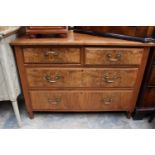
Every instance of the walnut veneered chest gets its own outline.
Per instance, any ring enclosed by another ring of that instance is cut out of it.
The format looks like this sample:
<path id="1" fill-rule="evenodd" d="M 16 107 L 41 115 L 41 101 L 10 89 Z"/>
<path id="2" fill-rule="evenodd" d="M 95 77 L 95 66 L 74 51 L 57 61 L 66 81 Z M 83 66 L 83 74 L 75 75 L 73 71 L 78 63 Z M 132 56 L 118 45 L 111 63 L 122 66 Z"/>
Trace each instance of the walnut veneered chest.
<path id="1" fill-rule="evenodd" d="M 28 112 L 30 117 L 33 117 L 33 112 L 36 111 L 71 112 L 69 111 L 76 112 L 111 111 L 126 111 L 130 114 L 133 112 L 137 98 L 143 75 L 149 51 L 149 46 L 153 46 L 153 44 L 147 44 L 116 39 L 106 38 L 86 35 L 69 32 L 68 38 L 53 38 L 39 39 L 21 38 L 13 42 L 12 44 L 15 48 L 15 53 L 25 99 Z"/>

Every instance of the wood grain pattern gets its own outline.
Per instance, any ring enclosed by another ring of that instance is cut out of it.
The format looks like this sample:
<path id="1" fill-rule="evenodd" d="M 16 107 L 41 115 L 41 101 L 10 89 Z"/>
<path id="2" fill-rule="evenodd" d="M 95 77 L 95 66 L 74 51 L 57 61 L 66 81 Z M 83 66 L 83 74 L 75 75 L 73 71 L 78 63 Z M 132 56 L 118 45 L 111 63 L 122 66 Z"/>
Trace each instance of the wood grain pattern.
<path id="1" fill-rule="evenodd" d="M 131 113 L 134 112 L 135 107 L 138 97 L 138 93 L 139 95 L 140 88 L 144 74 L 145 69 L 148 58 L 149 52 L 150 52 L 150 48 L 144 48 L 143 56 L 141 66 L 140 64 L 139 71 L 136 83 L 135 84 L 134 91 L 134 95 L 132 99 L 132 103 L 130 104 L 130 108 L 129 112 Z"/>
<path id="2" fill-rule="evenodd" d="M 80 62 L 80 48 L 63 48 L 45 47 L 35 48 L 32 47 L 28 48 L 23 48 L 24 59 L 25 63 L 48 63 L 61 64 L 65 63 L 64 64 L 68 63 L 73 64 L 79 64 Z"/>
<path id="3" fill-rule="evenodd" d="M 141 48 L 86 48 L 85 51 L 85 55 L 86 59 L 85 62 L 87 64 L 94 64 L 98 65 L 109 64 L 128 64 L 137 65 L 141 64 L 143 52 L 143 49 Z"/>
<path id="4" fill-rule="evenodd" d="M 49 29 L 65 29 L 67 27 L 63 26 L 29 26 L 29 29 L 33 29 L 31 30 L 36 29 L 40 30 Z"/>
<path id="5" fill-rule="evenodd" d="M 38 38 L 31 39 L 25 36 L 16 40 L 11 43 L 11 45 L 22 45 L 20 46 L 28 45 L 32 45 L 36 46 L 41 45 L 69 45 L 69 46 L 73 45 L 77 45 L 84 46 L 82 45 L 91 46 L 115 46 L 116 49 L 116 46 L 121 46 L 121 47 L 125 46 L 132 47 L 138 46 L 139 47 L 144 47 L 149 46 L 147 47 L 154 46 L 155 46 L 155 43 L 144 43 L 132 41 L 130 41 L 119 39 L 109 38 L 105 37 L 101 37 L 89 35 L 77 33 L 75 33 L 71 31 L 69 31 L 68 36 L 67 38 L 42 38 L 36 39 Z"/>
<path id="6" fill-rule="evenodd" d="M 82 86 L 87 87 L 96 87 L 109 88 L 109 87 L 113 88 L 117 88 L 126 87 L 130 88 L 134 87 L 135 83 L 137 78 L 138 70 L 137 68 L 104 68 L 100 69 L 87 69 L 83 70 L 82 77 Z"/>
<path id="7" fill-rule="evenodd" d="M 137 102 L 134 114 L 134 119 L 142 119 L 149 114 L 151 115 L 154 111 L 155 109 L 155 79 L 154 81 L 155 75 L 155 68 L 154 63 L 155 49 L 153 48 L 151 48 L 149 53 L 149 57 L 147 63 L 144 76 L 143 75 L 143 80 Z"/>
<path id="8" fill-rule="evenodd" d="M 33 37 L 37 37 L 37 35 L 41 35 L 54 34 L 60 35 L 64 37 L 65 37 L 67 36 L 68 28 L 67 26 L 29 26 L 31 27 L 26 27 L 26 31 L 27 35 L 28 35 L 33 38 Z"/>
<path id="9" fill-rule="evenodd" d="M 80 29 L 85 30 L 95 31 L 100 32 L 104 32 L 115 33 L 119 34 L 132 36 L 147 37 L 151 37 L 153 33 L 154 27 L 155 26 L 78 26 Z"/>
<path id="10" fill-rule="evenodd" d="M 26 104 L 30 117 L 32 117 L 34 111 L 106 111 L 127 111 L 130 115 L 134 110 L 143 76 L 149 52 L 149 46 L 155 46 L 154 42 L 147 44 L 122 40 L 109 38 L 105 38 L 80 34 L 70 32 L 69 37 L 68 38 L 42 39 L 35 39 L 21 38 L 12 43 L 16 48 L 15 49 L 16 57 Z M 61 57 L 64 62 L 61 64 L 56 64 L 50 61 L 54 58 L 50 56 L 46 62 L 43 57 L 43 52 L 42 50 L 47 48 L 52 49 L 63 49 L 60 54 L 64 53 L 65 56 Z M 110 63 L 105 57 L 110 50 L 111 54 L 110 59 L 116 62 Z M 122 58 L 119 63 L 116 61 L 118 52 L 121 52 Z M 74 53 L 75 57 L 69 56 Z M 66 64 L 64 63 L 71 63 L 72 64 Z M 32 49 L 29 51 L 26 49 Z M 24 57 L 26 58 L 24 63 Z"/>
<path id="11" fill-rule="evenodd" d="M 60 87 L 58 88 L 65 87 L 115 87 L 132 87 L 134 86 L 137 79 L 138 69 L 136 68 L 115 68 L 111 69 L 107 68 L 100 69 L 94 68 L 89 69 L 77 68 L 28 68 L 26 69 L 28 81 L 30 87 L 52 87 L 50 88 L 56 87 Z M 49 80 L 45 78 L 49 75 Z M 53 82 L 49 82 L 52 81 L 53 79 Z"/>
<path id="12" fill-rule="evenodd" d="M 33 118 L 33 115 L 31 102 L 29 94 L 28 87 L 27 79 L 24 65 L 23 57 L 22 48 L 18 47 L 15 47 L 15 51 L 16 61 L 18 65 L 17 65 L 19 72 L 21 82 L 22 86 L 23 93 L 25 100 L 26 107 L 29 114 L 29 117 L 32 118 Z"/>
<path id="13" fill-rule="evenodd" d="M 132 96 L 133 92 L 131 91 L 30 91 L 30 94 L 32 102 L 32 108 L 36 111 L 40 111 L 41 108 L 44 112 L 44 110 L 59 111 L 97 111 L 126 110 L 128 109 Z"/>

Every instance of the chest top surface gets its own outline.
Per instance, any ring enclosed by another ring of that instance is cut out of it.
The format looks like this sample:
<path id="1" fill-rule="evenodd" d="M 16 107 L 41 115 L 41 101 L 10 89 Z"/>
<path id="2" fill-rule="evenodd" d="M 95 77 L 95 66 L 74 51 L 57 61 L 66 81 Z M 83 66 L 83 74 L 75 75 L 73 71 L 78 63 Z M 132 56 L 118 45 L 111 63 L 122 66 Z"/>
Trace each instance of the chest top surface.
<path id="1" fill-rule="evenodd" d="M 11 45 L 18 46 L 35 45 L 73 45 L 94 46 L 133 46 L 148 47 L 155 46 L 155 43 L 143 43 L 134 41 L 130 41 L 119 39 L 109 38 L 105 37 L 101 37 L 89 35 L 85 34 L 75 33 L 71 31 L 69 31 L 68 36 L 67 38 L 31 38 L 31 39 L 26 36 L 24 36 L 21 38 L 19 38 L 12 42 Z"/>

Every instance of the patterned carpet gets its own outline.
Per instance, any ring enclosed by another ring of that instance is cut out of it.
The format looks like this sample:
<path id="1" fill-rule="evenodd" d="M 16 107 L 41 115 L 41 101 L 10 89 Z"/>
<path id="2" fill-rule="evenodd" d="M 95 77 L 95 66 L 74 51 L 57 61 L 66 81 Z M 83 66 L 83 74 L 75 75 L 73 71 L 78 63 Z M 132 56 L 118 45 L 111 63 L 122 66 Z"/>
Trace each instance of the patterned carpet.
<path id="1" fill-rule="evenodd" d="M 148 123 L 148 119 L 141 120 L 139 121 L 135 121 L 131 119 L 127 119 L 125 113 L 35 113 L 34 118 L 35 119 L 29 119 L 24 104 L 20 103 L 19 107 L 21 115 L 22 123 L 22 129 L 63 129 L 76 129 L 74 128 L 81 129 L 151 129 L 155 128 L 155 121 L 151 122 L 153 123 Z M 0 128 L 3 129 L 15 129 L 19 128 L 17 124 L 15 116 L 10 102 L 0 102 Z"/>

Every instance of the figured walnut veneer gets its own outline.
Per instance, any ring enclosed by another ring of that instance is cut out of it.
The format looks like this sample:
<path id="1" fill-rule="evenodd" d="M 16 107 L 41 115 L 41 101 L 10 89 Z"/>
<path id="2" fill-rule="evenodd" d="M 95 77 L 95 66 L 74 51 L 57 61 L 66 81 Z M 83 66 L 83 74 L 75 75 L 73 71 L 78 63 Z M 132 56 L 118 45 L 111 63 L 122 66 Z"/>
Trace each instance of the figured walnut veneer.
<path id="1" fill-rule="evenodd" d="M 115 39 L 92 36 L 70 32 L 69 31 L 68 38 L 35 39 L 25 38 L 18 39 L 11 44 L 15 46 L 15 53 L 21 81 L 27 109 L 31 118 L 33 117 L 33 111 L 74 111 L 78 112 L 91 111 L 127 111 L 130 115 L 134 110 L 142 79 L 149 51 L 149 47 L 155 45 L 152 43 L 141 43 L 130 41 Z"/>

